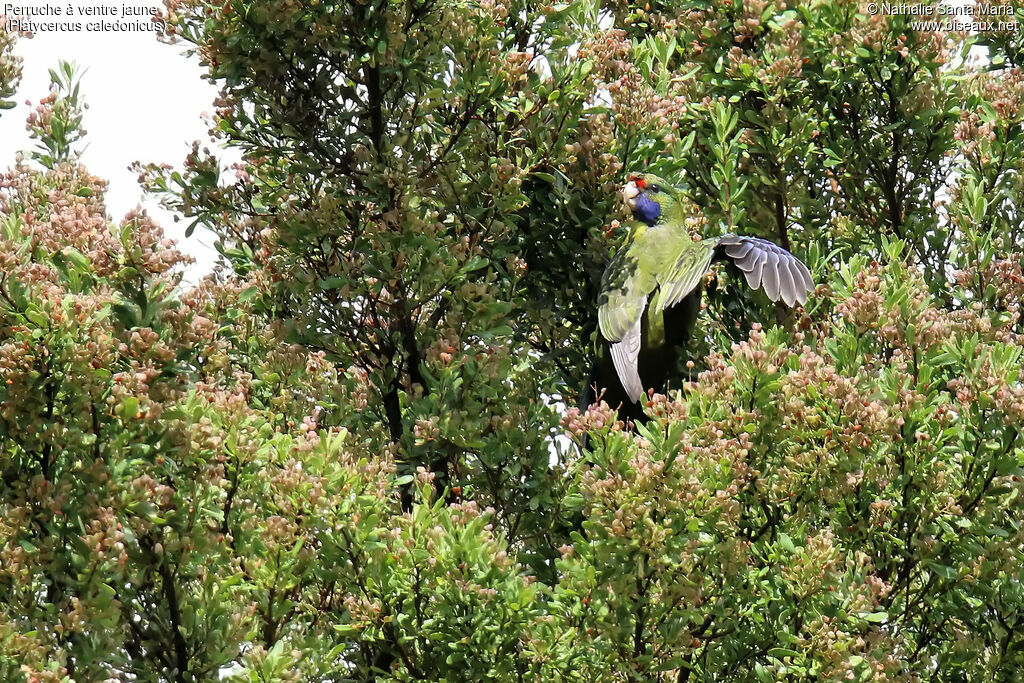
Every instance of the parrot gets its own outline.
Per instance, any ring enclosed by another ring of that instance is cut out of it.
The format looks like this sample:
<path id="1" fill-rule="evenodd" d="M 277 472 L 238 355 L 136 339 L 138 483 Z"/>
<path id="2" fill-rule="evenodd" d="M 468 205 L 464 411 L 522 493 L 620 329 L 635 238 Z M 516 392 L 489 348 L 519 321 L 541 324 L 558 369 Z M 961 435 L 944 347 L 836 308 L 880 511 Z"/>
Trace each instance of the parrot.
<path id="1" fill-rule="evenodd" d="M 691 240 L 685 223 L 687 216 L 679 191 L 654 174 L 632 175 L 620 193 L 632 214 L 627 240 L 608 263 L 601 279 L 598 298 L 598 330 L 603 343 L 590 380 L 594 383 L 585 394 L 604 388 L 606 402 L 630 418 L 643 419 L 643 410 L 637 404 L 648 388 L 660 389 L 678 360 L 678 348 L 689 339 L 695 327 L 700 305 L 702 279 L 714 261 L 729 260 L 739 268 L 751 288 L 761 288 L 773 302 L 781 300 L 790 307 L 804 304 L 814 285 L 809 268 L 786 250 L 765 239 L 729 234 L 697 241 Z"/>

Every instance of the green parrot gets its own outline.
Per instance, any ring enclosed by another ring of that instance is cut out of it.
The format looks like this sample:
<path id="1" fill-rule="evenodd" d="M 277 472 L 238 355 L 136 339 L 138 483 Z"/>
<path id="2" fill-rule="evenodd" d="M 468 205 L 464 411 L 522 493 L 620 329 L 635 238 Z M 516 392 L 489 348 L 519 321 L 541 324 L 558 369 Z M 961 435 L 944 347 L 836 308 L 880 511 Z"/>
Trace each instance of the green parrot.
<path id="1" fill-rule="evenodd" d="M 621 193 L 633 216 L 627 241 L 607 265 L 602 278 L 598 302 L 599 331 L 608 348 L 602 349 L 591 380 L 613 408 L 621 403 L 620 412 L 633 419 L 644 415 L 637 403 L 648 388 L 661 389 L 678 360 L 678 348 L 688 340 L 694 328 L 700 304 L 702 278 L 714 260 L 729 260 L 739 268 L 751 288 L 762 288 L 772 301 L 781 300 L 790 307 L 805 303 L 814 286 L 808 267 L 788 251 L 766 240 L 729 234 L 699 241 L 692 241 L 685 226 L 686 213 L 678 198 L 678 191 L 656 176 L 650 174 L 631 177 Z"/>

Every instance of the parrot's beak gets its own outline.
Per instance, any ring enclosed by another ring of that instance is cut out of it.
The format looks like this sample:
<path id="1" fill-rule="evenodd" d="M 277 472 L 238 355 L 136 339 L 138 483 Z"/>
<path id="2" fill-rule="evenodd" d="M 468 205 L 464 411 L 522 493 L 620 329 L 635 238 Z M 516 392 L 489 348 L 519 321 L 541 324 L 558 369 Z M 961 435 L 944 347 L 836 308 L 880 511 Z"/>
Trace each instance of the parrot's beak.
<path id="1" fill-rule="evenodd" d="M 623 198 L 626 204 L 630 209 L 631 211 L 635 209 L 636 205 L 636 197 L 640 195 L 641 192 L 638 188 L 635 181 L 629 181 L 623 188 L 621 192 Z"/>

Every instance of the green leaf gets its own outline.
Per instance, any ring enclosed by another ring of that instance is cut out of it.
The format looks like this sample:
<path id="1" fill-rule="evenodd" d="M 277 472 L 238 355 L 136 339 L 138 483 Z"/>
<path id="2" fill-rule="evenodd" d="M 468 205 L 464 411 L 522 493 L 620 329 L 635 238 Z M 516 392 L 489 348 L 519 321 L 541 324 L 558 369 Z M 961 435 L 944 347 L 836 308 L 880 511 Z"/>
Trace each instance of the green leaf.
<path id="1" fill-rule="evenodd" d="M 778 537 L 779 543 L 781 547 L 790 553 L 796 553 L 796 548 L 792 540 L 789 535 L 783 532 L 779 532 Z"/>
<path id="2" fill-rule="evenodd" d="M 873 613 L 860 614 L 860 616 L 862 619 L 871 623 L 881 623 L 886 622 L 889 618 L 889 614 L 886 612 L 877 612 Z"/>
<path id="3" fill-rule="evenodd" d="M 139 411 L 139 402 L 137 398 L 132 396 L 127 396 L 122 402 L 120 406 L 120 413 L 123 419 L 130 419 L 134 420 Z"/>

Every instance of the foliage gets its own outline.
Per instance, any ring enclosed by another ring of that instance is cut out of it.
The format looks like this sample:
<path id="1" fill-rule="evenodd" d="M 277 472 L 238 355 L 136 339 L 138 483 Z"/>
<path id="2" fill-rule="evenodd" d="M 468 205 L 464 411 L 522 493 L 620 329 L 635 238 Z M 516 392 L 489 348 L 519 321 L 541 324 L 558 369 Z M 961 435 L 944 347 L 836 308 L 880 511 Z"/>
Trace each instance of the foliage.
<path id="1" fill-rule="evenodd" d="M 61 61 L 56 69 L 49 70 L 51 80 L 50 93 L 42 99 L 28 119 L 27 127 L 33 140 L 37 140 L 37 150 L 31 153 L 32 158 L 50 170 L 57 165 L 70 159 L 73 154 L 80 151 L 74 149 L 74 145 L 82 140 L 87 131 L 82 127 L 83 111 L 86 106 L 80 99 L 80 79 L 82 74 L 72 63 Z"/>
<path id="2" fill-rule="evenodd" d="M 1024 667 L 1021 614 L 1023 444 L 1021 174 L 1024 85 L 1014 36 L 918 32 L 905 16 L 865 16 L 853 2 L 541 3 L 486 1 L 359 2 L 170 1 L 166 38 L 191 42 L 222 89 L 213 132 L 243 153 L 231 176 L 198 144 L 181 168 L 140 166 L 141 179 L 171 207 L 216 234 L 228 271 L 182 291 L 183 259 L 144 213 L 111 223 L 102 204 L 104 188 L 49 125 L 34 128 L 47 153 L 0 178 L 0 676 L 7 680 L 604 680 L 1012 680 Z M 591 363 L 597 277 L 622 232 L 614 190 L 626 171 L 644 169 L 677 180 L 689 204 L 694 235 L 733 230 L 774 239 L 811 263 L 820 286 L 805 308 L 790 317 L 739 285 L 734 272 L 711 273 L 700 335 L 669 394 L 649 396 L 646 424 L 624 425 L 606 403 L 575 407 Z M 61 83 L 32 119 L 78 110 L 73 73 L 60 69 Z M 990 60 L 979 65 L 962 58 L 974 42 L 987 44 Z"/>
<path id="3" fill-rule="evenodd" d="M 15 103 L 9 99 L 15 93 L 21 74 L 21 59 L 13 54 L 14 37 L 7 29 L 7 24 L 4 15 L 0 15 L 0 112 L 14 107 Z"/>
<path id="4" fill-rule="evenodd" d="M 919 273 L 901 263 L 902 242 L 885 246 L 886 267 L 856 256 L 834 276 L 834 309 L 790 342 L 779 328 L 765 334 L 756 325 L 748 339 L 708 358 L 708 365 L 675 401 L 657 396 L 650 406 L 655 419 L 632 435 L 596 411 L 568 423 L 573 434 L 599 440 L 594 468 L 580 482 L 587 503 L 586 543 L 576 543 L 561 589 L 592 598 L 578 619 L 604 648 L 595 665 L 635 671 L 638 678 L 683 666 L 709 676 L 778 680 L 784 677 L 840 679 L 900 678 L 935 670 L 942 677 L 987 680 L 1016 671 L 1024 664 L 1013 624 L 1020 577 L 1021 530 L 1020 349 L 1014 322 L 935 307 Z"/>

